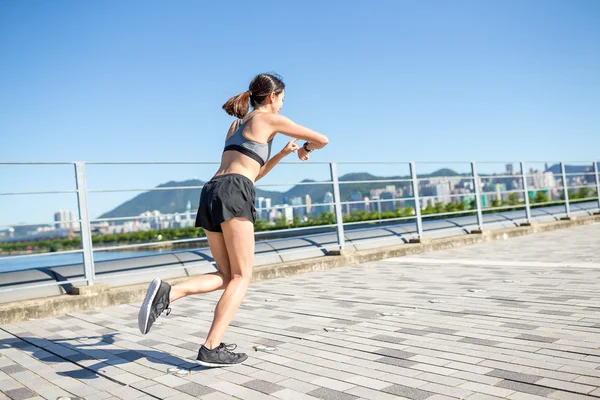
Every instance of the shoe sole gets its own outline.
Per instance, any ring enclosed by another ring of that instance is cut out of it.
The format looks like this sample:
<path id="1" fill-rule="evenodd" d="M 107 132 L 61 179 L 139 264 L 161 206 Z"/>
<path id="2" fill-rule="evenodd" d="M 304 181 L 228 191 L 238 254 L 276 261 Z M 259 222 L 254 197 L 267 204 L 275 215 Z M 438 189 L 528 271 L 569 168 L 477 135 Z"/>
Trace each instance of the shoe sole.
<path id="1" fill-rule="evenodd" d="M 161 285 L 161 280 L 156 277 L 150 284 L 144 301 L 140 309 L 138 316 L 138 325 L 139 329 L 142 334 L 146 334 L 148 331 L 148 322 L 150 314 L 150 310 L 154 299 Z"/>
<path id="2" fill-rule="evenodd" d="M 229 367 L 242 364 L 245 360 L 241 362 L 233 364 L 222 364 L 210 363 L 198 360 L 195 360 L 196 363 L 202 366 L 209 367 Z"/>

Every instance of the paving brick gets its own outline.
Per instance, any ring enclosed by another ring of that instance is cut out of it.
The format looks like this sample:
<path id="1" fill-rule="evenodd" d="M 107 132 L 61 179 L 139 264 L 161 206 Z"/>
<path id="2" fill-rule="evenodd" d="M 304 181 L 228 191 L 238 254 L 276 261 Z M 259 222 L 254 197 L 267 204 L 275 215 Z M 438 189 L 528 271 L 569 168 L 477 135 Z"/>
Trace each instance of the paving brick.
<path id="1" fill-rule="evenodd" d="M 423 386 L 418 389 L 428 391 L 439 394 L 446 395 L 459 398 L 465 398 L 472 394 L 473 392 L 465 388 L 461 387 L 452 387 L 443 385 L 436 383 L 429 383 Z"/>
<path id="2" fill-rule="evenodd" d="M 507 380 L 504 380 L 495 385 L 498 387 L 521 392 L 542 396 L 545 396 L 555 391 L 546 387 Z"/>
<path id="3" fill-rule="evenodd" d="M 538 376 L 520 373 L 509 371 L 496 369 L 485 374 L 486 375 L 505 379 L 519 382 L 528 383 L 534 383 L 543 378 Z"/>
<path id="4" fill-rule="evenodd" d="M 325 388 L 319 388 L 319 389 L 312 391 L 306 394 L 320 399 L 329 400 L 352 400 L 359 399 L 359 397 L 348 393 L 341 392 L 336 390 Z"/>
<path id="5" fill-rule="evenodd" d="M 242 384 L 242 386 L 264 393 L 269 394 L 285 389 L 285 387 L 269 382 L 262 380 L 256 379 Z"/>
<path id="6" fill-rule="evenodd" d="M 394 400 L 399 398 L 397 396 L 380 391 L 364 387 L 357 386 L 353 388 L 346 391 L 346 393 L 368 399 L 387 400 Z"/>
<path id="7" fill-rule="evenodd" d="M 286 388 L 272 394 L 273 397 L 278 398 L 284 400 L 314 400 L 318 398 L 311 396 L 310 396 L 300 392 L 297 392 L 291 389 L 287 388 Z"/>
<path id="8" fill-rule="evenodd" d="M 283 381 L 278 382 L 278 385 L 280 385 L 298 392 L 303 393 L 307 393 L 314 390 L 320 388 L 316 385 L 290 378 Z"/>
<path id="9" fill-rule="evenodd" d="M 389 393 L 400 396 L 405 397 L 412 400 L 423 400 L 428 398 L 434 395 L 435 393 L 406 386 L 396 384 L 383 389 L 384 392 Z"/>
<path id="10" fill-rule="evenodd" d="M 578 383 L 571 382 L 567 382 L 559 380 L 548 378 L 543 378 L 536 383 L 536 384 L 550 387 L 555 388 L 560 390 L 564 390 L 571 391 L 583 394 L 587 394 L 595 389 L 595 387 Z"/>
<path id="11" fill-rule="evenodd" d="M 189 382 L 179 386 L 174 387 L 173 389 L 180 391 L 193 396 L 197 397 L 214 392 L 215 390 L 209 387 L 193 382 Z"/>
<path id="12" fill-rule="evenodd" d="M 34 397 L 36 397 L 36 393 L 30 389 L 28 388 L 16 388 L 18 389 L 14 389 L 5 391 L 5 393 L 10 399 L 17 400 L 21 400 L 30 399 Z"/>
<path id="13" fill-rule="evenodd" d="M 11 375 L 21 372 L 27 371 L 26 369 L 21 366 L 17 364 L 11 364 L 13 365 L 9 365 L 2 367 L 0 367 L 0 370 L 5 373 Z"/>
<path id="14" fill-rule="evenodd" d="M 354 384 L 349 383 L 340 381 L 335 379 L 331 379 L 326 377 L 321 376 L 314 380 L 309 383 L 326 388 L 341 391 L 345 391 L 355 386 Z"/>
<path id="15" fill-rule="evenodd" d="M 475 392 L 482 393 L 494 396 L 501 397 L 506 397 L 513 393 L 514 390 L 502 388 L 495 386 L 487 385 L 479 383 L 472 382 L 468 382 L 458 386 L 460 387 Z"/>
<path id="16" fill-rule="evenodd" d="M 540 396 L 526 393 L 518 392 L 514 392 L 514 393 L 508 396 L 507 398 L 513 400 L 547 400 L 549 397 L 544 396 Z"/>
<path id="17" fill-rule="evenodd" d="M 547 397 L 550 398 L 558 400 L 597 400 L 597 397 L 594 397 L 586 395 L 579 394 L 571 392 L 568 392 L 557 390 L 548 395 Z"/>

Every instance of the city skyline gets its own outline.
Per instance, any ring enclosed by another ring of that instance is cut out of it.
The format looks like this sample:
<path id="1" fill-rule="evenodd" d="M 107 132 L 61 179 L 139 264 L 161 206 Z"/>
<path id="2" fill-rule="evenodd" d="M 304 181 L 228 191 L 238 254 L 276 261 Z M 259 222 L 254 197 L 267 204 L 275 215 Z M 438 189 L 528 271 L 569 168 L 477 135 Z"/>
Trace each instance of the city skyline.
<path id="1" fill-rule="evenodd" d="M 314 199 L 308 194 L 303 196 L 283 197 L 282 204 L 274 204 L 271 198 L 260 196 L 256 198 L 257 219 L 263 220 L 268 224 L 274 224 L 282 219 L 288 224 L 296 219 L 305 223 L 308 218 L 326 212 L 334 213 L 334 200 L 332 191 L 326 191 L 322 199 Z M 349 215 L 355 212 L 380 212 L 393 211 L 399 208 L 415 207 L 412 184 L 405 182 L 399 184 L 386 184 L 382 187 L 362 192 L 358 190 L 351 191 L 346 199 L 342 199 L 342 215 Z M 93 230 L 102 234 L 108 234 L 191 227 L 195 216 L 195 208 L 188 199 L 185 211 L 174 213 L 163 213 L 158 210 L 148 210 L 129 218 L 118 218 L 118 221 L 105 221 L 92 223 Z M 468 205 L 476 197 L 472 177 L 456 176 L 436 176 L 419 179 L 419 206 L 423 210 L 441 203 L 464 203 Z M 516 171 L 513 164 L 507 163 L 503 174 L 480 176 L 480 192 L 483 207 L 491 207 L 496 203 L 509 200 L 512 193 L 516 193 L 518 202 L 524 201 L 522 173 Z M 534 197 L 536 192 L 544 192 L 551 201 L 560 198 L 562 191 L 562 175 L 552 173 L 546 164 L 543 171 L 532 168 L 526 173 L 529 196 Z M 37 228 L 37 233 L 49 232 L 55 229 L 63 229 L 79 231 L 78 217 L 72 210 L 57 210 L 54 215 L 55 225 Z M 596 178 L 589 170 L 583 169 L 582 174 L 568 175 L 569 187 L 587 187 L 595 191 Z M 11 233 L 5 229 L 4 236 Z"/>

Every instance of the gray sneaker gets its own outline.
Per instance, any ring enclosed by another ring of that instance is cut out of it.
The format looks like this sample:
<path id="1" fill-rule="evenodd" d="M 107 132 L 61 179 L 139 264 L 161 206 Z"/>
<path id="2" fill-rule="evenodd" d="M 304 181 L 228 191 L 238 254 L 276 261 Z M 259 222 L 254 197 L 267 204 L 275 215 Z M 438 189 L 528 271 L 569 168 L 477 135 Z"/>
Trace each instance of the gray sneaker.
<path id="1" fill-rule="evenodd" d="M 238 346 L 234 344 L 227 344 L 221 343 L 218 347 L 212 350 L 208 349 L 203 344 L 199 350 L 196 362 L 202 366 L 213 367 L 232 366 L 243 362 L 249 357 L 243 353 L 232 353 Z"/>
<path id="2" fill-rule="evenodd" d="M 144 301 L 140 309 L 138 316 L 138 325 L 141 333 L 144 334 L 148 333 L 152 325 L 165 309 L 167 309 L 167 315 L 169 315 L 171 310 L 169 307 L 169 299 L 171 288 L 169 284 L 156 278 L 150 284 Z"/>

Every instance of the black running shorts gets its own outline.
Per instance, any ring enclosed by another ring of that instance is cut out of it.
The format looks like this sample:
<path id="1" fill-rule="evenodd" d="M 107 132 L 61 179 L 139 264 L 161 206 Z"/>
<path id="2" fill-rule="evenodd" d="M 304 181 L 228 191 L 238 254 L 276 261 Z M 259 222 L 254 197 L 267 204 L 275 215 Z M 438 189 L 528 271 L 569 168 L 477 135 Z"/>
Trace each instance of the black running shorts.
<path id="1" fill-rule="evenodd" d="M 220 224 L 235 217 L 244 217 L 254 223 L 256 219 L 256 210 L 254 206 L 255 198 L 255 191 L 253 182 L 248 178 L 239 174 L 225 174 L 214 177 L 204 185 L 201 194 L 199 207 L 195 223 L 195 227 L 201 227 L 206 230 L 213 232 L 222 232 Z"/>

